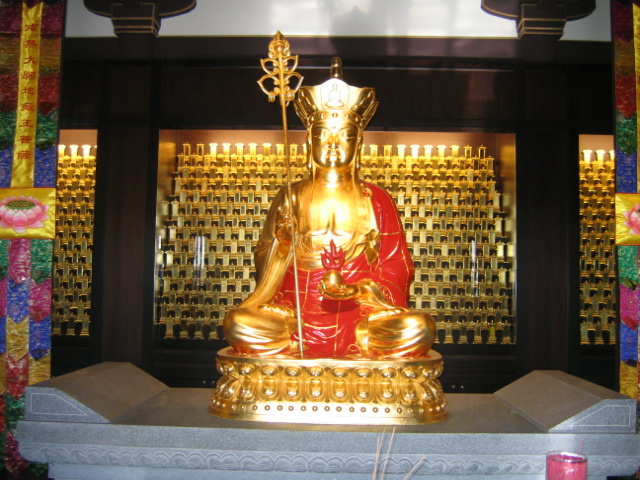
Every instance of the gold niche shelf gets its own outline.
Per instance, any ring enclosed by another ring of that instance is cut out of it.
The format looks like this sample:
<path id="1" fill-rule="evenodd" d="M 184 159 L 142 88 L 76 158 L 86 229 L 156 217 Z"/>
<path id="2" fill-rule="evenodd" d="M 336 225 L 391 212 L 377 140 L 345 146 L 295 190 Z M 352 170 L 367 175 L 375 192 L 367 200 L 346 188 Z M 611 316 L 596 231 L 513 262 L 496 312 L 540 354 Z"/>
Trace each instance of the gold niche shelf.
<path id="1" fill-rule="evenodd" d="M 54 256 L 52 334 L 56 336 L 89 336 L 91 312 L 92 261 L 95 190 L 96 148 L 86 144 L 81 146 L 75 145 L 59 145 L 58 152 L 56 216 L 56 236 L 54 240 Z"/>
<path id="2" fill-rule="evenodd" d="M 509 206 L 501 189 L 498 160 L 489 154 L 485 146 L 431 145 L 370 145 L 363 147 L 361 177 L 388 190 L 398 206 L 415 266 L 415 274 L 409 295 L 412 307 L 429 311 L 437 321 L 439 344 L 510 344 L 516 341 L 513 306 L 514 296 L 513 222 L 509 217 Z M 167 180 L 163 198 L 159 198 L 157 267 L 156 324 L 159 336 L 168 339 L 219 339 L 219 325 L 226 312 L 242 301 L 256 287 L 252 252 L 272 200 L 286 179 L 284 145 L 220 142 L 207 144 L 186 142 L 180 145 L 181 153 L 164 161 Z M 289 154 L 294 180 L 307 176 L 305 145 L 291 144 Z"/>
<path id="3" fill-rule="evenodd" d="M 509 195 L 503 189 L 509 166 L 476 147 L 434 146 L 427 152 L 424 145 L 365 147 L 362 176 L 390 191 L 400 210 L 416 269 L 410 300 L 415 307 L 427 309 L 437 317 L 440 343 L 503 343 L 515 341 L 513 282 L 514 275 L 513 234 Z M 175 145 L 169 155 L 169 186 L 159 198 L 159 236 L 166 235 L 158 251 L 157 306 L 156 324 L 167 338 L 218 338 L 217 326 L 227 309 L 240 302 L 254 288 L 253 249 L 271 200 L 285 177 L 281 146 L 272 146 L 218 142 L 214 159 L 210 146 L 192 144 L 180 167 Z M 62 131 L 58 162 L 56 237 L 54 243 L 53 334 L 59 336 L 87 336 L 90 328 L 96 147 L 94 131 Z M 590 135 L 584 143 L 581 139 L 580 170 L 580 208 L 581 250 L 580 273 L 580 344 L 587 345 L 615 344 L 616 292 L 616 262 L 614 252 L 614 154 L 608 147 L 589 143 Z M 291 145 L 295 159 L 294 176 L 299 179 L 306 175 L 303 146 Z M 475 241 L 475 260 L 471 257 Z"/>
<path id="4" fill-rule="evenodd" d="M 617 292 L 617 267 L 615 253 L 615 156 L 613 150 L 595 149 L 582 149 L 579 168 L 580 182 L 580 340 L 581 345 L 603 345 L 616 343 Z"/>

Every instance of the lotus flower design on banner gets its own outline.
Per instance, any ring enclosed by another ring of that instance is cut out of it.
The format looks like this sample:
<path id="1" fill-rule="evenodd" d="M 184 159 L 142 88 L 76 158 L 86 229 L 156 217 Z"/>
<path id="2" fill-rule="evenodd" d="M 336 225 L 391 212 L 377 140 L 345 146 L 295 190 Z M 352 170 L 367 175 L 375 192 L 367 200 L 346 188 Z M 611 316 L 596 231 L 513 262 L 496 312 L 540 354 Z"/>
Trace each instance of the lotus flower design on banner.
<path id="1" fill-rule="evenodd" d="M 629 234 L 636 235 L 640 235 L 640 204 L 636 203 L 630 210 L 623 212 L 623 214 L 626 220 L 623 225 L 629 228 Z"/>
<path id="2" fill-rule="evenodd" d="M 12 188 L 10 189 L 0 189 L 0 238 L 53 238 L 55 234 L 55 188 Z"/>
<path id="3" fill-rule="evenodd" d="M 617 193 L 615 199 L 616 227 L 616 245 L 640 245 L 640 194 L 625 194 Z"/>

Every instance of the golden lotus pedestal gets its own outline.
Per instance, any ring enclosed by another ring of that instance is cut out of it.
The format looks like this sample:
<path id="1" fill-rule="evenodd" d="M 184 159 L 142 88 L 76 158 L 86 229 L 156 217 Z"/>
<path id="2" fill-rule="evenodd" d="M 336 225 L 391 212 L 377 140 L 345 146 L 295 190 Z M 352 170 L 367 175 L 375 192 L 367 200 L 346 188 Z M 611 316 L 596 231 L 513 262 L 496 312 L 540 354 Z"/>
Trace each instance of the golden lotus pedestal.
<path id="1" fill-rule="evenodd" d="M 222 375 L 210 400 L 210 411 L 217 416 L 239 420 L 288 423 L 377 425 L 406 425 L 438 422 L 448 418 L 446 402 L 439 379 L 443 369 L 443 359 L 436 351 L 430 351 L 429 356 L 415 359 L 303 359 L 280 356 L 265 358 L 237 354 L 229 347 L 218 352 L 217 369 Z"/>

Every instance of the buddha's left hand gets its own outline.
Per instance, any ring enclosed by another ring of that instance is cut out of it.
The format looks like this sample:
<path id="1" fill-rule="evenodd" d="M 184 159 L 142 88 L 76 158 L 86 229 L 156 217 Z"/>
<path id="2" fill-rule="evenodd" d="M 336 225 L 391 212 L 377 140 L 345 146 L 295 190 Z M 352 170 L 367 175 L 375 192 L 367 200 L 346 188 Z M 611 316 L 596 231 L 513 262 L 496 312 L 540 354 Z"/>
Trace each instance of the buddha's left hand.
<path id="1" fill-rule="evenodd" d="M 364 280 L 354 284 L 345 284 L 341 274 L 336 271 L 327 271 L 318 285 L 318 290 L 324 296 L 336 300 L 355 300 L 360 303 L 369 305 L 375 308 L 389 309 L 393 309 L 396 307 L 389 302 L 377 284 L 371 280 Z"/>
<path id="2" fill-rule="evenodd" d="M 335 271 L 328 271 L 324 276 L 318 286 L 319 292 L 325 297 L 335 300 L 355 300 L 360 303 L 372 305 L 378 307 L 390 307 L 384 296 L 378 287 L 374 282 L 369 280 L 352 284 L 345 284 L 340 274 Z"/>
<path id="3" fill-rule="evenodd" d="M 354 298 L 359 295 L 359 288 L 357 284 L 348 285 L 344 283 L 342 276 L 338 270 L 328 270 L 324 275 L 318 286 L 319 292 L 325 297 L 337 300 L 346 300 Z"/>
<path id="4" fill-rule="evenodd" d="M 360 290 L 359 285 L 355 284 L 329 284 L 323 280 L 319 283 L 318 288 L 319 292 L 325 297 L 335 300 L 344 300 L 357 299 L 360 295 Z"/>

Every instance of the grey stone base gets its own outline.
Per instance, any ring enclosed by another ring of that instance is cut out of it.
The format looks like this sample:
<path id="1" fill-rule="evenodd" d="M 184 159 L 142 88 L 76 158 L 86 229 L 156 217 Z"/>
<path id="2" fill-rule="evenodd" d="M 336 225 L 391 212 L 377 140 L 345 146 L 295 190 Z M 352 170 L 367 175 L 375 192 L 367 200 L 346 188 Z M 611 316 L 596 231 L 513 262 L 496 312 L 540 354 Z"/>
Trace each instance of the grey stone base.
<path id="1" fill-rule="evenodd" d="M 270 424 L 222 419 L 208 414 L 209 389 L 170 389 L 129 364 L 105 363 L 27 388 L 25 419 L 17 425 L 21 454 L 29 460 L 48 463 L 50 476 L 58 480 L 151 479 L 155 480 L 242 479 L 372 479 L 375 470 L 387 480 L 404 479 L 415 468 L 410 478 L 521 479 L 544 479 L 546 451 L 579 451 L 588 457 L 589 479 L 604 479 L 608 476 L 634 474 L 640 465 L 640 438 L 635 432 L 635 400 L 556 371 L 534 372 L 492 395 L 448 394 L 450 418 L 442 423 L 414 426 L 373 426 Z M 376 446 L 381 438 L 382 452 L 376 459 Z"/>

